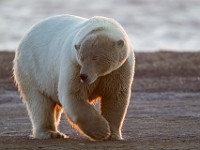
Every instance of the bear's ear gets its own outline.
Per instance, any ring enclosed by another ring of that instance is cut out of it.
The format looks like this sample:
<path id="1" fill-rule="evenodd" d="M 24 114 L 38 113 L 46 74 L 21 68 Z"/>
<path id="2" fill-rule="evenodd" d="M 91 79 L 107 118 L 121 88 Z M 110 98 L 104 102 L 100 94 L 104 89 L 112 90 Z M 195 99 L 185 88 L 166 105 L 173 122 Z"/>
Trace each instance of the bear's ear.
<path id="1" fill-rule="evenodd" d="M 119 41 L 115 42 L 115 47 L 118 48 L 123 48 L 124 45 L 124 41 L 122 40 L 117 40 Z"/>
<path id="2" fill-rule="evenodd" d="M 76 50 L 79 50 L 80 49 L 80 45 L 79 44 L 75 44 L 74 46 Z"/>

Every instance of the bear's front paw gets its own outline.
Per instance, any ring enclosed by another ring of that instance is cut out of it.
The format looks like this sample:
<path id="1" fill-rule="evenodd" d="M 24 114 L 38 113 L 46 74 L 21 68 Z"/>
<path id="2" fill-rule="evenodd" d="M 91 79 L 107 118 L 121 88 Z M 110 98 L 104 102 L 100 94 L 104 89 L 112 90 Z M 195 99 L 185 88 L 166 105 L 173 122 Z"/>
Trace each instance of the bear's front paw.
<path id="1" fill-rule="evenodd" d="M 57 131 L 58 132 L 54 131 L 45 131 L 43 132 L 39 132 L 34 135 L 34 138 L 41 139 L 48 139 L 63 138 L 68 138 L 68 136 L 66 136 L 66 135 L 62 133 Z"/>
<path id="2" fill-rule="evenodd" d="M 79 128 L 90 138 L 92 139 L 90 140 L 102 140 L 107 139 L 110 135 L 110 128 L 108 122 L 102 117 L 96 117 L 98 118 L 94 118 L 86 122 L 87 121 L 79 122 L 78 124 Z"/>

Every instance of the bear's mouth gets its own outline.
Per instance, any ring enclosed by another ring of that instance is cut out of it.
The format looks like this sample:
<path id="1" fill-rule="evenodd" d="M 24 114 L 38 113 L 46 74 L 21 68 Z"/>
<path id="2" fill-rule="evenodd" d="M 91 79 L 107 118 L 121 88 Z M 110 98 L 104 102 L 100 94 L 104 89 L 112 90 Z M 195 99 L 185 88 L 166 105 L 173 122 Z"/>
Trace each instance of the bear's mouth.
<path id="1" fill-rule="evenodd" d="M 89 84 L 88 85 L 93 83 L 93 82 L 87 79 L 88 80 L 84 80 L 80 79 L 81 82 L 85 84 Z"/>

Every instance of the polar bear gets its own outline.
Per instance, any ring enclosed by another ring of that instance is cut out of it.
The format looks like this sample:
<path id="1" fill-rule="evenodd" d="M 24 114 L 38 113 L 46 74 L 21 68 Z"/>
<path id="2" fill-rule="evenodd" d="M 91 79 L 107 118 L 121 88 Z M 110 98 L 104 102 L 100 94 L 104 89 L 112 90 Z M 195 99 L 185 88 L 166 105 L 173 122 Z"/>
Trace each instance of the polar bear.
<path id="1" fill-rule="evenodd" d="M 48 18 L 35 25 L 22 39 L 16 51 L 13 70 L 14 77 L 23 100 L 25 102 L 33 127 L 33 137 L 38 139 L 57 138 L 65 138 L 68 136 L 58 131 L 58 126 L 62 112 L 64 111 L 70 123 L 91 140 L 106 140 L 104 139 L 118 140 L 122 140 L 121 130 L 122 126 L 129 102 L 131 93 L 131 85 L 133 80 L 135 60 L 131 44 L 125 31 L 118 22 L 109 18 L 98 16 L 88 19 L 76 16 L 66 15 L 61 15 Z M 97 100 L 100 100 L 100 112 L 96 111 L 91 103 Z"/>

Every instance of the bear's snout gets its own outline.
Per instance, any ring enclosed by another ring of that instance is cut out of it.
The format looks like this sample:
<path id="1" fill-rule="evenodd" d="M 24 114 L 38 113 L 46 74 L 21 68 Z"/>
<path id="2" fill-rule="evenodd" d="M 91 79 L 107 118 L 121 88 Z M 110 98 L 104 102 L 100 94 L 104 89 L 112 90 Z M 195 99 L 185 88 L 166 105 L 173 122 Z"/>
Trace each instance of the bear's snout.
<path id="1" fill-rule="evenodd" d="M 86 74 L 80 74 L 81 83 L 82 82 L 86 82 L 88 79 L 88 75 Z"/>
<path id="2" fill-rule="evenodd" d="M 97 76 L 95 75 L 92 76 L 85 73 L 80 73 L 80 77 L 79 75 L 80 79 L 80 81 L 85 84 L 92 84 L 97 78 Z"/>

